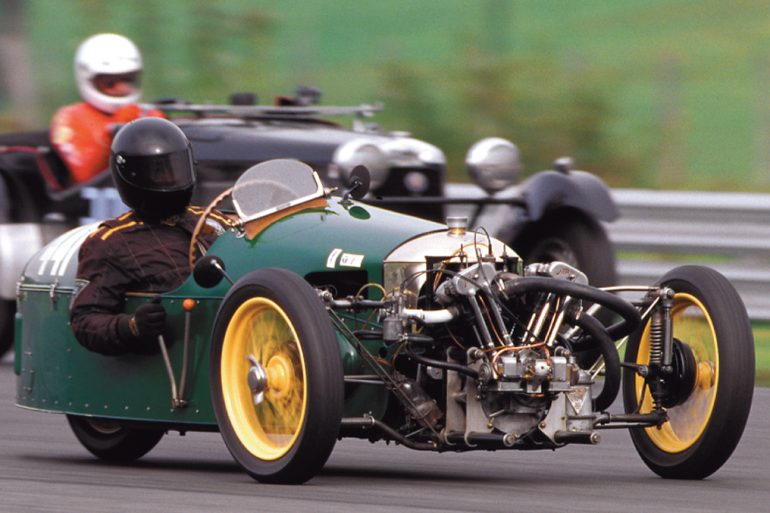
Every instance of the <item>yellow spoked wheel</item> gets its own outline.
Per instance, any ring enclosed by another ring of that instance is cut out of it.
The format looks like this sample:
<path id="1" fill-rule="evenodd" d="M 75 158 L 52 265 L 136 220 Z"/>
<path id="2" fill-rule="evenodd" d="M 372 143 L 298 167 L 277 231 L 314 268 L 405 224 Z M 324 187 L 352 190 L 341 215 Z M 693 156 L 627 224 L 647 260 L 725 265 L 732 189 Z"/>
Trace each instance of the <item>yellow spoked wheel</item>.
<path id="1" fill-rule="evenodd" d="M 312 288 L 296 274 L 280 269 L 264 269 L 250 273 L 237 282 L 224 300 L 215 324 L 212 348 L 211 373 L 212 400 L 223 439 L 236 460 L 255 479 L 268 482 L 299 483 L 308 479 L 320 470 L 332 450 L 338 432 L 342 412 L 343 378 L 341 359 L 335 334 L 322 304 Z"/>
<path id="2" fill-rule="evenodd" d="M 681 452 L 692 446 L 700 437 L 707 426 L 713 411 L 719 375 L 719 357 L 716 334 L 711 318 L 702 303 L 691 294 L 676 293 L 671 313 L 675 343 L 680 356 L 677 360 L 687 368 L 679 370 L 675 379 L 681 379 L 685 381 L 677 392 L 685 396 L 669 399 L 668 404 L 679 403 L 667 409 L 668 421 L 659 428 L 647 428 L 646 432 L 652 443 L 665 452 L 674 453 Z M 637 375 L 636 382 L 636 396 L 642 399 L 640 413 L 648 413 L 653 411 L 653 401 L 645 380 Z M 637 363 L 647 364 L 650 360 L 650 328 L 648 323 L 641 339 L 637 356 Z"/>
<path id="3" fill-rule="evenodd" d="M 739 441 L 749 412 L 754 381 L 754 361 L 753 338 L 745 307 L 732 286 L 724 277 L 712 270 L 696 266 L 686 266 L 672 270 L 661 280 L 662 284 L 673 289 L 675 294 L 671 313 L 674 343 L 673 373 L 659 377 L 664 394 L 660 401 L 668 420 L 659 427 L 633 429 L 631 433 L 638 452 L 650 468 L 663 477 L 678 478 L 703 478 L 717 470 L 727 459 Z M 624 399 L 627 412 L 650 413 L 654 408 L 649 379 L 627 371 L 624 377 Z M 630 340 L 625 360 L 645 365 L 650 363 L 650 323 Z"/>
<path id="4" fill-rule="evenodd" d="M 257 297 L 243 302 L 233 315 L 224 338 L 222 356 L 220 361 L 223 396 L 228 416 L 238 437 L 248 451 L 256 457 L 265 460 L 274 460 L 286 454 L 296 441 L 303 423 L 306 404 L 306 392 L 305 365 L 297 335 L 286 314 L 275 302 L 263 297 Z"/>

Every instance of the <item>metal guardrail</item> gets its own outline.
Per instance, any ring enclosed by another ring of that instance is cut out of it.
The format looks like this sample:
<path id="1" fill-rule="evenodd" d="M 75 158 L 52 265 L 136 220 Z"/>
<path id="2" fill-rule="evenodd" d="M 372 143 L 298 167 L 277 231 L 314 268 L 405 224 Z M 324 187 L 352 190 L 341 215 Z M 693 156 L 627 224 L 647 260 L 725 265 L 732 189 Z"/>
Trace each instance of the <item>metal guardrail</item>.
<path id="1" fill-rule="evenodd" d="M 697 263 L 707 265 L 721 272 L 736 286 L 753 320 L 770 321 L 770 194 L 654 191 L 648 190 L 614 189 L 612 194 L 623 215 L 618 221 L 606 225 L 610 238 L 619 254 L 618 269 L 621 283 L 650 283 L 673 267 L 687 263 Z"/>
<path id="2" fill-rule="evenodd" d="M 689 263 L 708 265 L 723 273 L 737 288 L 753 320 L 770 321 L 770 194 L 660 191 L 632 189 L 613 189 L 611 194 L 621 210 L 621 219 L 604 225 L 618 253 L 618 268 L 620 284 L 651 284 L 673 267 Z M 447 184 L 446 192 L 449 196 L 483 197 L 484 193 L 477 186 L 470 184 Z M 452 207 L 452 215 L 470 215 L 459 207 Z"/>
<path id="3" fill-rule="evenodd" d="M 626 284 L 650 284 L 673 267 L 687 263 L 705 264 L 723 273 L 737 288 L 747 307 L 752 320 L 770 321 L 770 194 L 660 191 L 633 189 L 613 189 L 611 194 L 621 210 L 621 219 L 605 225 L 611 240 L 619 253 L 618 268 L 620 282 Z M 469 184 L 447 184 L 448 196 L 475 197 L 482 198 L 486 196 L 477 186 Z M 116 196 L 102 198 L 94 203 L 106 208 L 108 200 L 124 209 Z M 452 206 L 456 214 L 467 215 L 462 206 Z M 113 217 L 98 211 L 96 217 Z"/>

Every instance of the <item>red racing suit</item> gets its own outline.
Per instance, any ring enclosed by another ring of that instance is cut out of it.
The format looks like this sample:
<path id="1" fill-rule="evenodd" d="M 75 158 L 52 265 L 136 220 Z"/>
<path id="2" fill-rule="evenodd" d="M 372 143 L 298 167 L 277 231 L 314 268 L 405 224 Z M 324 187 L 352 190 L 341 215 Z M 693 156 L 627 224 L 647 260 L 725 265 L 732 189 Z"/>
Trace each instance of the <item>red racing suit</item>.
<path id="1" fill-rule="evenodd" d="M 154 109 L 146 110 L 137 105 L 126 105 L 112 114 L 103 112 L 84 102 L 63 107 L 55 113 L 50 126 L 50 136 L 53 146 L 70 171 L 73 185 L 87 181 L 107 169 L 114 125 L 127 123 L 141 117 L 165 117 L 163 113 Z"/>
<path id="2" fill-rule="evenodd" d="M 70 319 L 74 333 L 79 343 L 88 349 L 102 354 L 115 355 L 133 352 L 143 352 L 142 343 L 152 349 L 157 346 L 157 342 L 137 340 L 120 328 L 130 316 L 124 312 L 126 292 L 164 292 L 179 287 L 189 274 L 188 251 L 192 232 L 202 211 L 196 207 L 188 207 L 185 213 L 158 223 L 143 222 L 132 210 L 117 218 L 103 222 L 89 237 L 80 248 L 76 282 L 76 294 L 71 306 Z M 219 226 L 215 229 L 204 230 L 200 240 L 206 248 L 216 239 L 218 231 L 230 225 L 231 221 L 214 211 L 210 216 Z"/>

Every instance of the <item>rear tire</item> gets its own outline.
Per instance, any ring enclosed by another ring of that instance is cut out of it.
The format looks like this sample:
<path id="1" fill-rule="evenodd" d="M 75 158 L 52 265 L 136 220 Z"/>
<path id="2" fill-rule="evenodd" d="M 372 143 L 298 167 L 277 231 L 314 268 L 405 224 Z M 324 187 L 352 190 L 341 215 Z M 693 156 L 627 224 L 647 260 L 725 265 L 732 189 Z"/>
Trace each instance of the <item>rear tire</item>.
<path id="1" fill-rule="evenodd" d="M 120 462 L 133 461 L 143 456 L 156 446 L 165 433 L 165 430 L 129 428 L 114 420 L 73 415 L 67 415 L 67 419 L 74 434 L 83 446 L 94 455 L 103 460 Z"/>
<path id="2" fill-rule="evenodd" d="M 637 451 L 647 466 L 661 477 L 677 479 L 702 479 L 712 474 L 724 464 L 738 444 L 749 415 L 754 386 L 755 360 L 752 330 L 743 302 L 729 281 L 716 271 L 700 266 L 683 266 L 668 272 L 659 282 L 675 291 L 672 313 L 673 335 L 678 344 L 675 373 L 666 379 L 666 396 L 662 402 L 670 418 L 660 427 L 631 429 L 630 433 Z M 626 412 L 648 413 L 652 410 L 649 388 L 637 374 L 627 370 L 624 374 L 623 391 Z M 649 328 L 648 324 L 630 338 L 625 361 L 647 365 L 650 355 Z"/>

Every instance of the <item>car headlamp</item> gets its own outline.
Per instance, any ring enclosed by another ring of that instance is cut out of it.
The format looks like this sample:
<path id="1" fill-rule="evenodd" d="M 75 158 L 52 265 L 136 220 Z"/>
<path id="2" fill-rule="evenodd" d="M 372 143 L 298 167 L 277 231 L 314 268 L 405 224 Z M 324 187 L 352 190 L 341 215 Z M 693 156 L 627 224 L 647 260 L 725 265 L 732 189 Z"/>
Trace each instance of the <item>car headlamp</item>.
<path id="1" fill-rule="evenodd" d="M 438 147 L 415 138 L 401 136 L 387 141 L 382 146 L 388 157 L 391 165 L 401 167 L 421 167 L 425 165 L 435 165 L 442 166 L 446 164 L 446 159 L 444 154 Z"/>
<path id="2" fill-rule="evenodd" d="M 332 165 L 335 167 L 343 181 L 346 181 L 352 171 L 356 166 L 361 165 L 365 166 L 368 170 L 371 178 L 370 186 L 371 190 L 375 190 L 383 184 L 387 178 L 389 164 L 388 159 L 385 153 L 376 142 L 366 139 L 355 139 L 344 144 L 337 148 L 332 159 Z"/>
<path id="3" fill-rule="evenodd" d="M 490 195 L 514 184 L 521 169 L 521 165 L 518 148 L 510 141 L 500 138 L 485 138 L 472 145 L 466 156 L 466 167 L 473 180 Z"/>

